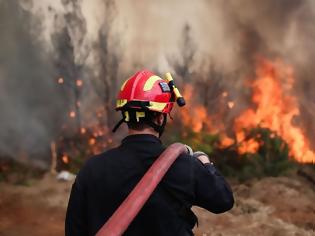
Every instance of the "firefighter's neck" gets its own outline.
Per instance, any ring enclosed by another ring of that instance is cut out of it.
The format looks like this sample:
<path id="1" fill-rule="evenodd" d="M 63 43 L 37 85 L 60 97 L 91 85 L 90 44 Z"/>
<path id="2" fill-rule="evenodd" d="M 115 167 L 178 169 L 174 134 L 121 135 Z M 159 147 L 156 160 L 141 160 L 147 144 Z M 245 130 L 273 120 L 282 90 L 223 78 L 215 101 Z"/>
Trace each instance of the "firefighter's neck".
<path id="1" fill-rule="evenodd" d="M 159 137 L 159 133 L 157 132 L 152 128 L 143 128 L 145 129 L 141 130 L 128 129 L 128 135 L 144 134 L 148 134 L 153 135 L 157 137 Z"/>
<path id="2" fill-rule="evenodd" d="M 152 127 L 148 126 L 146 127 L 145 127 L 141 130 L 128 129 L 128 135 L 144 134 L 148 134 L 153 135 L 159 138 L 159 133 L 155 131 Z M 160 126 L 162 125 L 165 118 L 163 114 L 162 113 L 153 119 L 153 121 L 154 123 Z"/>

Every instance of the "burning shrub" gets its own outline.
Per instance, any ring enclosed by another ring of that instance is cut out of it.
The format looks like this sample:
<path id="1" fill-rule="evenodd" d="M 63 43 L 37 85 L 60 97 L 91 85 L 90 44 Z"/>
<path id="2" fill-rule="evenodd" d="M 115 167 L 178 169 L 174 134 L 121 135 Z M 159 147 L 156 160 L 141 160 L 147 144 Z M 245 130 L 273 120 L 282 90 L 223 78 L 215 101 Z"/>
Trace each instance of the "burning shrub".
<path id="1" fill-rule="evenodd" d="M 57 171 L 64 170 L 68 170 L 76 174 L 85 161 L 90 157 L 97 154 L 114 145 L 114 141 L 108 131 L 105 127 L 95 127 L 93 128 L 82 128 L 80 132 L 73 135 L 62 136 L 58 139 L 56 143 L 52 143 L 51 148 L 52 156 L 54 160 L 52 162 L 52 169 Z"/>
<path id="2" fill-rule="evenodd" d="M 210 134 L 206 132 L 199 132 L 189 131 L 176 136 L 182 142 L 188 144 L 195 150 L 201 150 L 207 153 L 214 161 L 216 165 L 225 175 L 238 178 L 241 181 L 252 178 L 258 178 L 266 176 L 276 176 L 283 175 L 293 167 L 295 162 L 293 157 L 289 156 L 289 149 L 288 145 L 279 135 L 267 128 L 263 128 L 258 126 L 249 130 L 244 130 L 245 136 L 241 142 L 234 141 L 230 146 L 222 146 L 220 135 L 216 134 Z M 249 145 L 255 148 L 244 148 Z M 177 138 L 174 135 L 172 139 Z"/>
<path id="3" fill-rule="evenodd" d="M 220 156 L 222 149 L 218 148 L 215 155 L 217 160 L 223 171 L 228 167 L 226 172 L 233 176 L 237 176 L 242 180 L 253 177 L 276 176 L 284 174 L 293 167 L 294 158 L 289 155 L 289 148 L 287 143 L 279 136 L 274 132 L 267 128 L 262 128 L 258 126 L 257 127 L 249 130 L 244 130 L 246 137 L 242 142 L 234 144 L 230 147 L 227 148 L 227 152 L 223 152 L 223 161 Z M 245 153 L 243 146 L 249 145 L 249 142 L 254 149 L 249 149 Z M 237 155 L 235 162 L 229 163 L 229 159 L 232 159 L 231 154 Z M 230 152 L 229 149 L 233 149 Z M 225 157 L 228 160 L 224 160 Z"/>

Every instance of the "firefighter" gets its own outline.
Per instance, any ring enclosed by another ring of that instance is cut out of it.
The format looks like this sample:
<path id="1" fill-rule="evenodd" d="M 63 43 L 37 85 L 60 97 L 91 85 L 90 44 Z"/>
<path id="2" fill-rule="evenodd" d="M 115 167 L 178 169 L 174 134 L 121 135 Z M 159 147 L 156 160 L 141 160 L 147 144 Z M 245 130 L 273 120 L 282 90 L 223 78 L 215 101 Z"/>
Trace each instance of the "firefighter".
<path id="1" fill-rule="evenodd" d="M 116 125 L 115 130 L 124 122 L 128 127 L 128 134 L 121 142 L 119 146 L 89 159 L 82 168 L 77 176 L 72 188 L 67 211 L 65 225 L 66 236 L 95 235 L 128 195 L 155 160 L 165 149 L 160 139 L 167 121 L 167 116 L 171 111 L 175 100 L 174 91 L 174 84 L 170 81 L 166 81 L 149 71 L 143 69 L 124 82 L 118 96 L 116 110 L 121 111 L 122 115 L 121 121 Z M 192 230 L 197 222 L 197 218 L 190 208 L 195 205 L 217 214 L 225 212 L 233 208 L 234 200 L 231 188 L 220 173 L 213 165 L 206 154 L 202 152 L 193 153 L 191 149 L 187 154 L 183 154 L 176 160 L 139 213 L 129 226 L 124 235 L 146 236 L 151 235 L 169 236 L 193 235 Z"/>

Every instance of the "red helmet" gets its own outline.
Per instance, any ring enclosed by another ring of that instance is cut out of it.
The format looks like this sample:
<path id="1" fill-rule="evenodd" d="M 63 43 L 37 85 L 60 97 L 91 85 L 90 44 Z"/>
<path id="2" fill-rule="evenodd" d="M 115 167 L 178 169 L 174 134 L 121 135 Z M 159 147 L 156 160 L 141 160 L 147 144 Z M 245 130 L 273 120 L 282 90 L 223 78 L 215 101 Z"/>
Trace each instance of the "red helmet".
<path id="1" fill-rule="evenodd" d="M 166 123 L 167 113 L 171 112 L 175 99 L 179 106 L 185 105 L 185 101 L 176 87 L 170 73 L 166 73 L 166 80 L 164 80 L 150 71 L 146 70 L 143 70 L 138 72 L 130 78 L 124 82 L 118 95 L 116 110 L 122 111 L 123 118 L 116 125 L 113 130 L 114 133 L 123 122 L 134 122 L 138 123 L 141 120 L 151 126 L 161 135 L 164 129 Z M 160 126 L 156 124 L 152 121 L 152 112 L 164 113 L 164 120 L 162 125 Z"/>
<path id="2" fill-rule="evenodd" d="M 116 110 L 140 109 L 154 111 L 162 113 L 170 113 L 173 107 L 174 99 L 172 95 L 172 91 L 167 81 L 154 74 L 150 71 L 146 70 L 141 70 L 124 82 L 119 93 L 116 106 Z"/>

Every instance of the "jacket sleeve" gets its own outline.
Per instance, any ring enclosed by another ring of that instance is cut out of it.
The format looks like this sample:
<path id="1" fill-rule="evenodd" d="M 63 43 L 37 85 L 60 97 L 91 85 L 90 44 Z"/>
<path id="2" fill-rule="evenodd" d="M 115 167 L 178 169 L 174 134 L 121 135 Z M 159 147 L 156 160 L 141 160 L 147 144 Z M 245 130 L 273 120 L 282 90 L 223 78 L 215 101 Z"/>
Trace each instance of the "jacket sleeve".
<path id="1" fill-rule="evenodd" d="M 229 210 L 233 207 L 234 203 L 234 199 L 232 191 L 229 185 L 224 178 L 216 168 L 211 164 L 202 164 L 199 160 L 194 158 L 193 162 L 194 168 L 194 180 L 195 200 L 194 205 L 196 205 L 206 209 L 213 213 L 222 213 Z"/>
<path id="2" fill-rule="evenodd" d="M 68 236 L 84 236 L 88 235 L 87 219 L 86 202 L 86 197 L 83 184 L 81 180 L 82 177 L 80 175 L 83 173 L 79 173 L 72 187 L 67 210 L 65 224 L 65 235 Z"/>

